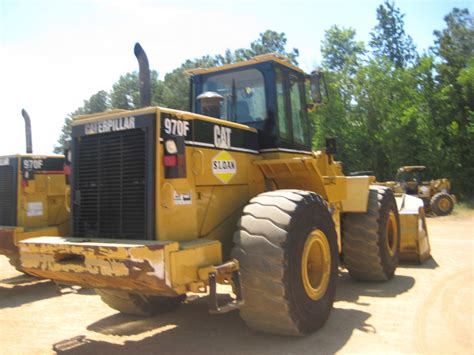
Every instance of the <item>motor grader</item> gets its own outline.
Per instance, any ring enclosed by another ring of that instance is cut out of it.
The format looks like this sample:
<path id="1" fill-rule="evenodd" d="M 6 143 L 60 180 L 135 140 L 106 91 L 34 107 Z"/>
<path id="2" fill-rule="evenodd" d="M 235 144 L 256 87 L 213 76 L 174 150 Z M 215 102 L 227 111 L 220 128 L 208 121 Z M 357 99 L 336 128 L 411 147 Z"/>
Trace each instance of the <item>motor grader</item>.
<path id="1" fill-rule="evenodd" d="M 449 180 L 445 178 L 439 179 L 426 180 L 423 175 L 426 170 L 426 166 L 404 166 L 399 168 L 394 181 L 388 181 L 383 184 L 390 187 L 397 194 L 407 194 L 415 196 L 423 200 L 426 210 L 437 216 L 442 216 L 449 215 L 452 211 L 456 202 L 456 196 L 450 193 L 451 186 Z"/>
<path id="2" fill-rule="evenodd" d="M 27 154 L 21 154 L 0 156 L 0 253 L 8 257 L 10 262 L 17 270 L 22 271 L 20 264 L 20 257 L 18 247 L 19 241 L 37 236 L 49 235 L 56 236 L 69 234 L 69 213 L 65 204 L 69 199 L 64 196 L 68 189 L 64 172 L 64 155 L 38 155 L 32 154 L 30 118 L 24 109 L 22 113 L 26 121 Z"/>
<path id="3" fill-rule="evenodd" d="M 63 283 L 93 288 L 110 307 L 125 313 L 148 315 L 177 306 L 189 292 L 208 293 L 210 312 L 221 313 L 237 309 L 248 326 L 259 331 L 290 335 L 303 335 L 320 328 L 329 316 L 334 300 L 340 259 L 354 278 L 366 281 L 384 281 L 393 278 L 399 257 L 400 239 L 408 235 L 415 239 L 426 238 L 422 202 L 413 197 L 405 196 L 399 207 L 390 188 L 373 185 L 374 178 L 369 176 L 345 177 L 339 162 L 335 161 L 336 143 L 328 138 L 326 149 L 312 152 L 304 82 L 310 80 L 313 93 L 318 92 L 320 73 L 308 75 L 278 55 L 262 55 L 247 61 L 214 68 L 191 70 L 190 113 L 161 107 L 146 107 L 136 110 L 98 114 L 76 119 L 72 128 L 71 193 L 72 235 L 66 238 L 46 236 L 20 242 L 22 265 L 28 272 Z M 140 78 L 143 97 L 150 97 L 147 87 L 147 60 L 140 46 L 136 44 L 135 51 L 141 65 Z M 233 285 L 235 299 L 222 305 L 217 293 L 217 284 Z"/>

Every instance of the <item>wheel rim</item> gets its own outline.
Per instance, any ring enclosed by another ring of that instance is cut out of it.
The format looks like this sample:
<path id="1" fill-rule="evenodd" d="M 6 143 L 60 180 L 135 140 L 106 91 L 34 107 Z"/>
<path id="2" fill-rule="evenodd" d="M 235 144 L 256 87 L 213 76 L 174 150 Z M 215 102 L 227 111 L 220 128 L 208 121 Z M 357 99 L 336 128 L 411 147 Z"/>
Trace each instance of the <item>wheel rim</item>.
<path id="1" fill-rule="evenodd" d="M 450 201 L 446 198 L 441 198 L 438 203 L 438 206 L 441 211 L 446 212 L 449 210 L 450 206 Z"/>
<path id="2" fill-rule="evenodd" d="M 389 215 L 389 217 L 387 223 L 386 235 L 385 237 L 386 247 L 391 257 L 395 254 L 398 242 L 398 229 L 397 220 L 394 212 L 390 210 Z"/>
<path id="3" fill-rule="evenodd" d="M 301 270 L 303 283 L 307 296 L 313 300 L 319 300 L 326 292 L 329 282 L 331 270 L 331 257 L 329 244 L 326 235 L 320 230 L 316 230 L 311 232 L 306 241 L 303 251 Z"/>

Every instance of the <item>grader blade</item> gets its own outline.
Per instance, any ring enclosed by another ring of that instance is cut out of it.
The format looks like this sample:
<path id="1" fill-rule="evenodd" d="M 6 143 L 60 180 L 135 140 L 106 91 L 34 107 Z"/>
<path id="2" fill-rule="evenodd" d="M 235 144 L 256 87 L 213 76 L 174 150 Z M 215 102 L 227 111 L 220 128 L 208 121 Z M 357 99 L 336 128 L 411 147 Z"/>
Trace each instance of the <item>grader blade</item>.
<path id="1" fill-rule="evenodd" d="M 430 246 L 423 202 L 421 199 L 408 195 L 403 195 L 396 198 L 399 210 L 400 224 L 401 229 L 400 234 L 401 239 L 400 246 L 400 255 L 399 260 L 403 262 L 411 262 L 422 263 L 430 257 Z"/>

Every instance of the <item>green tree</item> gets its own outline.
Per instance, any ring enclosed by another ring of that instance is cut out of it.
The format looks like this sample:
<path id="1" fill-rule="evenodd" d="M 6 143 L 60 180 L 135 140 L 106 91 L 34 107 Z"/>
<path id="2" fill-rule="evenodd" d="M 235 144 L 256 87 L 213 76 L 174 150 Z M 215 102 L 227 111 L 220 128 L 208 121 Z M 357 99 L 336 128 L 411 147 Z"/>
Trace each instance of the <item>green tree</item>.
<path id="1" fill-rule="evenodd" d="M 225 52 L 229 56 L 230 62 L 238 62 L 243 60 L 247 60 L 255 56 L 270 53 L 275 53 L 287 58 L 288 58 L 291 63 L 298 65 L 297 57 L 299 56 L 299 49 L 294 48 L 289 52 L 286 51 L 287 38 L 284 32 L 280 33 L 270 30 L 261 33 L 259 38 L 251 43 L 249 48 L 243 48 L 235 50 L 232 57 L 229 52 Z"/>
<path id="2" fill-rule="evenodd" d="M 110 106 L 109 101 L 109 96 L 107 92 L 103 90 L 101 90 L 95 94 L 90 97 L 89 100 L 85 100 L 83 106 L 84 114 L 90 114 L 104 112 L 109 109 Z"/>
<path id="3" fill-rule="evenodd" d="M 113 86 L 110 95 L 111 103 L 111 107 L 114 108 L 130 110 L 137 109 L 140 107 L 140 102 L 139 81 L 137 72 L 132 72 L 121 76 L 117 82 Z M 151 78 L 150 83 L 152 95 L 152 102 L 161 102 L 162 88 L 158 82 L 158 73 L 155 71 L 151 71 Z"/>
<path id="4" fill-rule="evenodd" d="M 365 52 L 364 44 L 355 40 L 356 32 L 352 29 L 345 29 L 333 25 L 325 34 L 321 47 L 322 61 L 326 79 L 329 97 L 325 104 L 319 108 L 316 114 L 312 115 L 315 128 L 315 133 L 313 144 L 316 149 L 323 147 L 326 137 L 338 137 L 338 159 L 343 160 L 347 172 L 358 168 L 360 159 L 357 154 L 356 150 L 358 146 L 356 142 L 357 138 L 361 136 L 361 125 L 355 120 L 354 109 L 355 75 L 362 64 L 362 57 Z"/>
<path id="5" fill-rule="evenodd" d="M 71 113 L 64 119 L 64 123 L 61 132 L 60 136 L 53 150 L 57 154 L 62 154 L 67 146 L 68 146 L 71 139 L 72 121 L 75 116 L 85 115 L 107 111 L 110 107 L 109 102 L 109 94 L 105 91 L 101 90 L 95 94 L 90 97 L 89 100 L 84 100 L 84 104 Z"/>
<path id="6" fill-rule="evenodd" d="M 411 37 L 405 33 L 403 19 L 405 15 L 401 13 L 400 9 L 395 7 L 395 3 L 387 0 L 383 4 L 378 7 L 376 11 L 376 15 L 378 22 L 370 34 L 371 38 L 370 44 L 376 56 L 384 56 L 391 60 L 397 68 L 402 68 L 413 63 L 417 56 L 416 49 Z"/>
<path id="7" fill-rule="evenodd" d="M 356 31 L 351 28 L 341 28 L 335 25 L 325 32 L 325 37 L 322 42 L 321 47 L 321 51 L 323 60 L 322 63 L 325 68 L 332 71 L 341 72 L 346 71 L 351 74 L 355 73 L 362 60 L 361 58 L 365 53 L 365 47 L 363 41 L 355 41 Z"/>
<path id="8" fill-rule="evenodd" d="M 294 48 L 289 52 L 286 51 L 286 46 L 287 40 L 285 34 L 276 32 L 268 29 L 265 33 L 260 33 L 260 37 L 251 43 L 249 48 L 244 48 L 238 49 L 233 52 L 228 49 L 224 55 L 215 55 L 213 56 L 207 55 L 200 58 L 186 61 L 180 67 L 165 75 L 163 83 L 163 97 L 162 104 L 167 107 L 183 110 L 189 110 L 189 77 L 186 73 L 187 70 L 198 68 L 206 68 L 219 65 L 230 64 L 249 59 L 255 56 L 268 53 L 275 53 L 284 56 L 292 63 L 297 64 L 298 50 Z"/>
<path id="9" fill-rule="evenodd" d="M 443 169 L 453 178 L 454 186 L 463 194 L 474 196 L 474 182 L 472 178 L 474 174 L 474 152 L 471 147 L 474 140 L 474 128 L 473 78 L 474 38 L 474 20 L 467 9 L 454 8 L 444 19 L 447 27 L 441 31 L 434 31 L 435 45 L 432 49 L 440 60 L 436 65 L 438 85 L 437 99 L 440 104 L 438 112 L 438 133 L 443 139 L 446 158 L 443 162 Z"/>

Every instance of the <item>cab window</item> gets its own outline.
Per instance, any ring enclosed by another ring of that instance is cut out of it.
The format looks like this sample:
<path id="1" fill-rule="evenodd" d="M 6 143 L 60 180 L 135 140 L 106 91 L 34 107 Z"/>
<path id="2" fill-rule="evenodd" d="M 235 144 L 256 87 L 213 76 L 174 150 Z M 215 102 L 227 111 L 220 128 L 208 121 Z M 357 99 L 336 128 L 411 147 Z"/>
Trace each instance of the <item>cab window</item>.
<path id="1" fill-rule="evenodd" d="M 264 80 L 262 73 L 256 69 L 249 69 L 225 74 L 218 74 L 207 77 L 203 83 L 203 92 L 207 91 L 216 92 L 224 98 L 220 105 L 220 118 L 226 120 L 246 124 L 253 122 L 265 120 L 266 116 L 266 106 Z"/>
<path id="2" fill-rule="evenodd" d="M 303 97 L 303 90 L 301 81 L 296 77 L 290 74 L 290 97 L 291 109 L 292 121 L 293 137 L 293 141 L 297 143 L 306 144 L 308 143 L 308 139 L 305 116 L 303 109 L 304 98 Z"/>
<path id="3" fill-rule="evenodd" d="M 289 139 L 290 137 L 286 113 L 288 111 L 286 110 L 287 104 L 285 99 L 284 82 L 284 77 L 282 71 L 278 69 L 275 69 L 276 73 L 276 83 L 277 105 L 277 109 L 278 125 L 279 129 L 280 137 Z"/>

